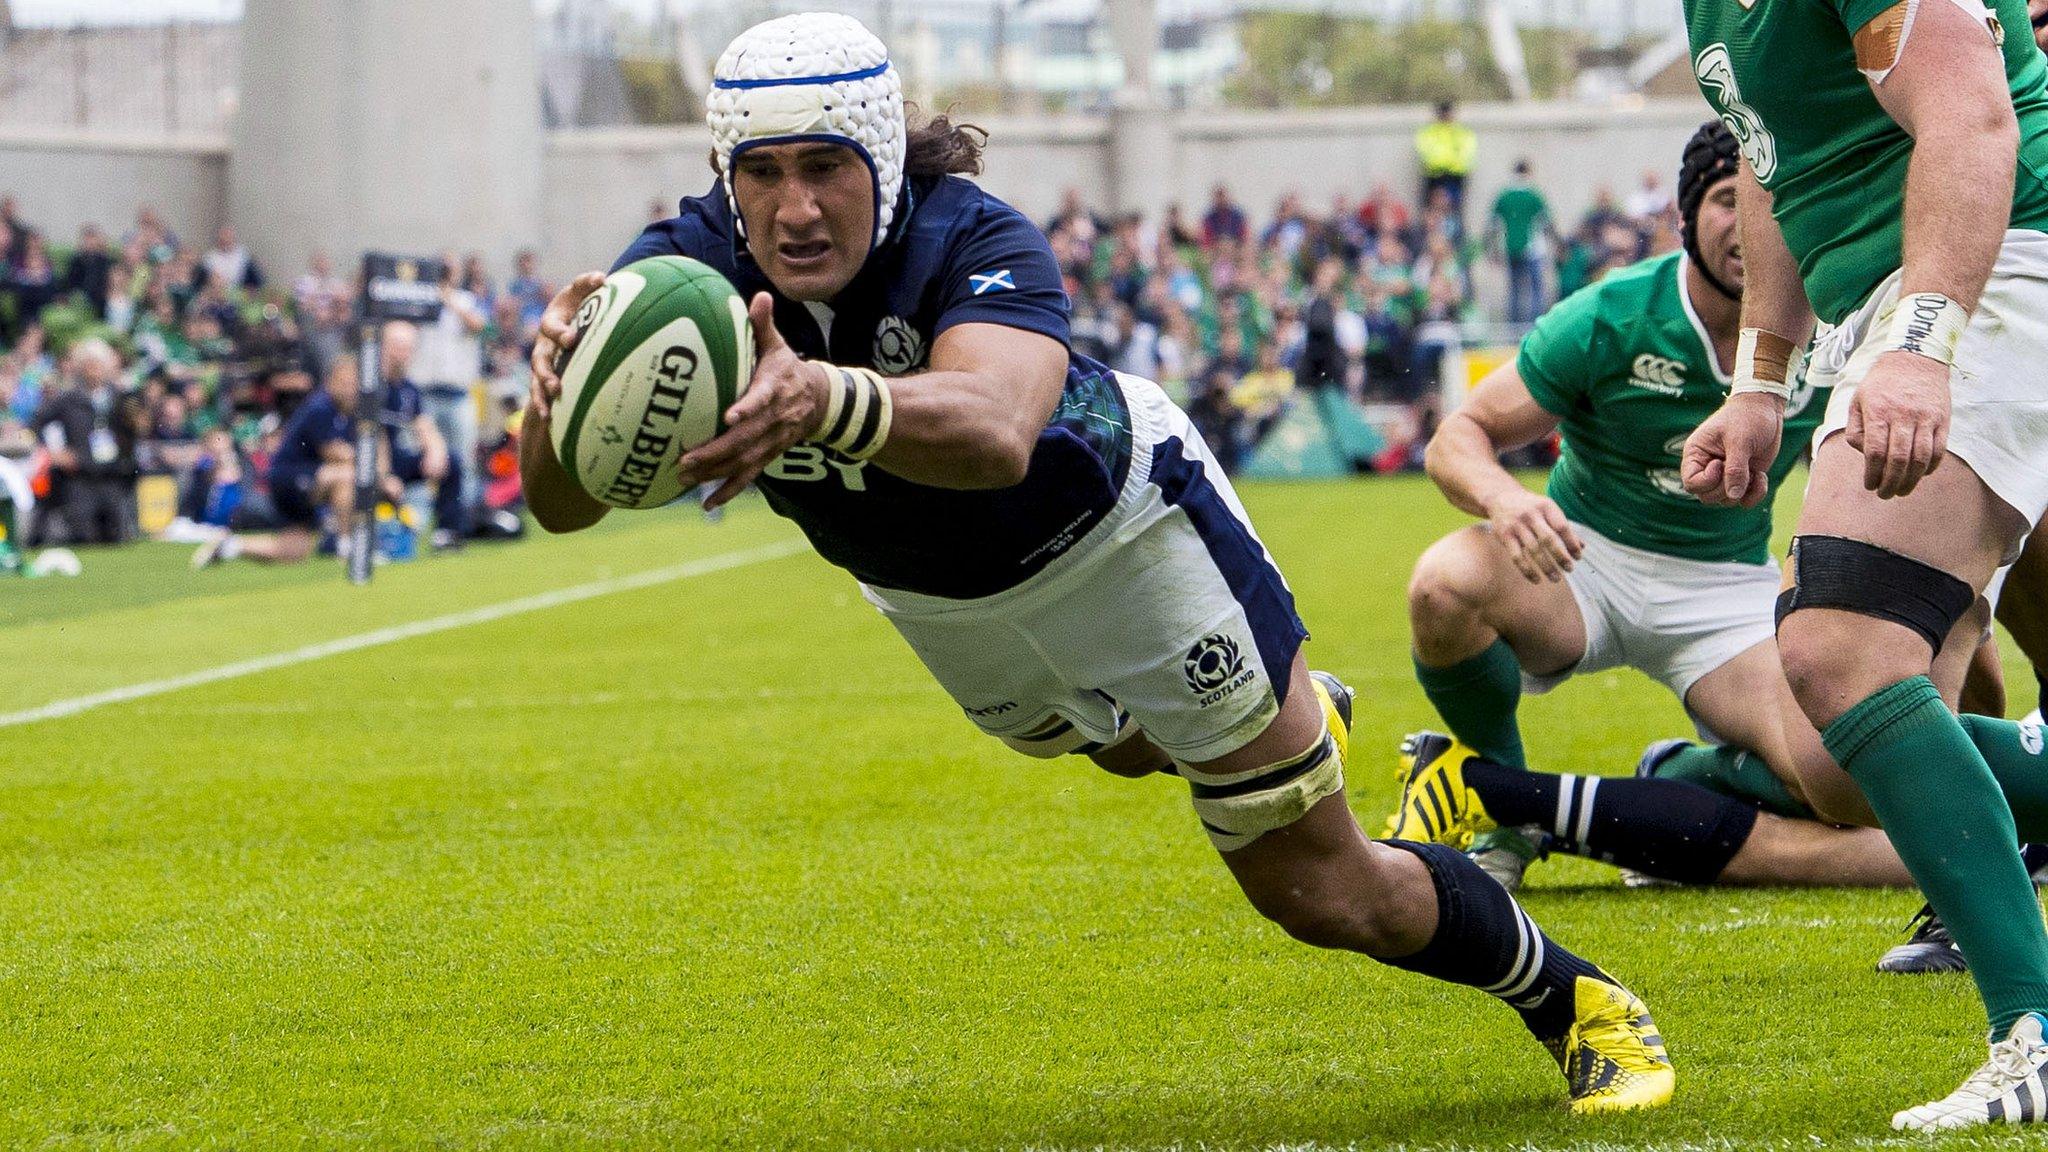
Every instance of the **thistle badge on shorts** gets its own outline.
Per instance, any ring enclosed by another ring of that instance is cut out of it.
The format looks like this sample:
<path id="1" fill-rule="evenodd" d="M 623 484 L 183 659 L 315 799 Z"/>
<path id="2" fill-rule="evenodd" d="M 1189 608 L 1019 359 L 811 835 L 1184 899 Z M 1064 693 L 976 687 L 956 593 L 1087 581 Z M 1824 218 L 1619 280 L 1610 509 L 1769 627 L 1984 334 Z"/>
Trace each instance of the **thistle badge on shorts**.
<path id="1" fill-rule="evenodd" d="M 1191 691 L 1196 694 L 1198 706 L 1205 708 L 1222 700 L 1256 678 L 1256 670 L 1247 668 L 1239 644 L 1232 638 L 1223 634 L 1211 634 L 1196 642 L 1189 651 L 1184 662 L 1185 679 Z"/>

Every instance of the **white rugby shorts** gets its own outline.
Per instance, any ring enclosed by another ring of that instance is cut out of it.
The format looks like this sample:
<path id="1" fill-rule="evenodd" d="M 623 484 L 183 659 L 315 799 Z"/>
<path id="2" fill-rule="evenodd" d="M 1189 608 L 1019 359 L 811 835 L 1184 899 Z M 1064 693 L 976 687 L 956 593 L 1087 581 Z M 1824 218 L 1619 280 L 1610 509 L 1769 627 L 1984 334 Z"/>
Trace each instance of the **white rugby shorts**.
<path id="1" fill-rule="evenodd" d="M 1750 648 L 1773 638 L 1780 571 L 1775 560 L 1760 564 L 1692 560 L 1622 545 L 1578 523 L 1572 523 L 1586 550 L 1565 577 L 1585 625 L 1585 656 L 1569 669 L 1546 677 L 1523 673 L 1524 690 L 1532 694 L 1546 693 L 1573 676 L 1620 667 L 1633 667 L 1663 684 L 1682 701 L 1694 683 Z"/>
<path id="2" fill-rule="evenodd" d="M 1289 588 L 1256 534 L 1221 468 L 1187 417 L 1149 380 L 1118 374 L 1133 422 L 1134 455 L 1117 507 L 1068 552 L 1016 588 L 968 602 L 873 587 L 863 589 L 975 725 L 1030 755 L 1096 751 L 1137 729 L 1179 762 L 1196 764 L 1220 758 L 1248 744 L 1272 722 L 1290 688 L 1291 665 L 1306 635 Z"/>
<path id="3" fill-rule="evenodd" d="M 1966 463 L 1995 494 L 2035 525 L 2048 510 L 2048 233 L 2016 229 L 2007 231 L 1990 278 L 1958 344 L 1951 374 L 1951 418 L 1947 450 Z M 1834 387 L 1825 419 L 1815 432 L 1814 447 L 1845 428 L 1854 391 L 1883 351 L 1899 290 L 1900 272 L 1894 272 L 1842 324 L 1822 328 L 1806 365 L 1816 385 Z"/>

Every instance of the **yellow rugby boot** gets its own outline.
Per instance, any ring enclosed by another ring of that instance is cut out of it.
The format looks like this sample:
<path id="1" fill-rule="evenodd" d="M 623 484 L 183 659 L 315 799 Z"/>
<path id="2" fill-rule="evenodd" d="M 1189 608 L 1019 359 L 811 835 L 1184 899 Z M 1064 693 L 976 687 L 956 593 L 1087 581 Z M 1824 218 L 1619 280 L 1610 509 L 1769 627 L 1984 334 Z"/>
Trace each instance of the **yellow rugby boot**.
<path id="1" fill-rule="evenodd" d="M 1381 838 L 1443 844 L 1462 851 L 1469 848 L 1475 836 L 1499 827 L 1487 812 L 1478 794 L 1463 782 L 1462 767 L 1478 753 L 1445 734 L 1424 731 L 1407 736 L 1401 746 L 1400 758 L 1402 789 L 1398 805 L 1389 817 Z"/>
<path id="2" fill-rule="evenodd" d="M 1669 1102 L 1674 1092 L 1674 1072 L 1661 1037 L 1644 1003 L 1624 987 L 1584 975 L 1575 978 L 1575 1021 L 1564 1037 L 1546 1043 L 1567 1079 L 1571 1111 L 1582 1115 L 1659 1107 Z"/>
<path id="3" fill-rule="evenodd" d="M 1352 723 L 1355 692 L 1332 673 L 1312 669 L 1310 678 L 1323 709 L 1327 727 L 1335 743 L 1340 760 L 1348 761 L 1348 739 Z"/>

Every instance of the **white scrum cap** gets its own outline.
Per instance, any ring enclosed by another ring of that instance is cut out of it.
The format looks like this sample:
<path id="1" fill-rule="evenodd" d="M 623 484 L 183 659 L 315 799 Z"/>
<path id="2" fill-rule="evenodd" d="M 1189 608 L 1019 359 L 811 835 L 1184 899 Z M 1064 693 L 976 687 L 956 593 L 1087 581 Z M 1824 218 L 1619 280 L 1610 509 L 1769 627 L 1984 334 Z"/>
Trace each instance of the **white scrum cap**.
<path id="1" fill-rule="evenodd" d="M 886 239 L 902 185 L 907 133 L 900 78 L 888 59 L 887 47 L 858 21 L 842 14 L 813 12 L 781 17 L 756 25 L 735 38 L 716 63 L 712 89 L 706 100 L 707 118 L 736 226 L 745 231 L 730 185 L 734 156 L 755 145 L 817 140 L 850 145 L 870 167 L 876 192 L 875 247 Z"/>

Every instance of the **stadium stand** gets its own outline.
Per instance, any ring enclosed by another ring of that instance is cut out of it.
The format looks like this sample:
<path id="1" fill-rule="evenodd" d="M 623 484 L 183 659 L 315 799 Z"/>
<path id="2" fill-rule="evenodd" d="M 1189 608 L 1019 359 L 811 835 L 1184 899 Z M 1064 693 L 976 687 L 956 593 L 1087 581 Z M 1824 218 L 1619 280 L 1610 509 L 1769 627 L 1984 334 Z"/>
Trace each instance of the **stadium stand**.
<path id="1" fill-rule="evenodd" d="M 1156 379 L 1187 404 L 1227 465 L 1265 473 L 1411 470 L 1437 417 L 1439 360 L 1471 333 L 1500 331 L 1502 318 L 1485 314 L 1473 290 L 1474 269 L 1489 247 L 1458 218 L 1441 188 L 1418 205 L 1377 180 L 1364 198 L 1339 197 L 1320 211 L 1289 195 L 1259 221 L 1221 185 L 1197 222 L 1176 205 L 1159 220 L 1102 214 L 1073 192 L 1043 226 L 1064 266 L 1077 347 L 1123 371 Z M 48 433 L 52 414 L 72 388 L 63 353 L 85 336 L 102 335 L 120 352 L 119 401 L 103 419 L 120 425 L 120 466 L 135 486 L 123 532 L 87 535 L 88 544 L 189 531 L 191 523 L 262 522 L 263 495 L 224 507 L 216 491 L 224 474 L 258 477 L 285 418 L 336 357 L 354 352 L 354 289 L 324 253 L 293 277 L 272 277 L 227 228 L 205 245 L 181 237 L 146 204 L 122 233 L 90 227 L 62 250 L 0 196 L 0 452 L 25 468 L 44 501 L 66 482 Z M 490 482 L 525 387 L 525 359 L 550 287 L 528 252 L 501 282 L 476 254 L 462 260 L 460 282 L 486 319 L 478 378 L 469 382 L 482 429 L 465 461 L 470 527 L 489 530 L 488 510 L 516 502 L 516 490 Z M 1615 267 L 1676 245 L 1667 207 L 1634 216 L 1606 193 L 1548 255 L 1555 292 L 1566 293 Z"/>

